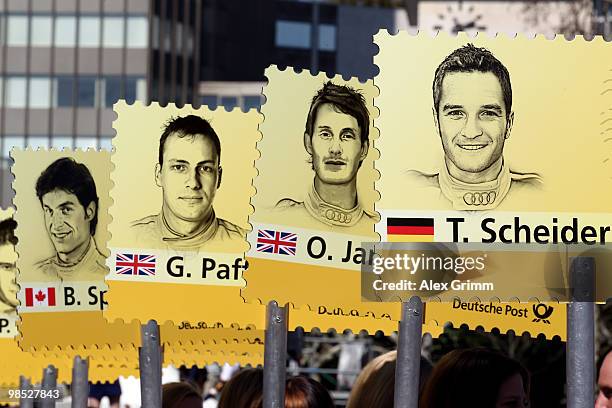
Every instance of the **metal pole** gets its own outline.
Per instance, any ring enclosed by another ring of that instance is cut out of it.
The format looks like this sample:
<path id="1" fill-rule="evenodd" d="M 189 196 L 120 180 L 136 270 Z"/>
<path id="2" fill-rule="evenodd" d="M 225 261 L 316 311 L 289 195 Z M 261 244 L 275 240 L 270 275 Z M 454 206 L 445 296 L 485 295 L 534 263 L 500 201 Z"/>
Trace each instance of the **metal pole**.
<path id="1" fill-rule="evenodd" d="M 155 320 L 151 320 L 145 325 L 141 325 L 141 339 L 142 345 L 139 351 L 140 376 L 141 392 L 141 404 L 143 408 L 161 408 L 162 396 L 162 385 L 161 381 L 162 369 L 162 358 L 159 327 Z"/>
<path id="2" fill-rule="evenodd" d="M 279 307 L 277 303 L 273 301 L 267 305 L 266 327 L 264 349 L 264 369 L 263 398 L 263 408 L 284 408 L 285 404 L 286 359 L 287 345 L 287 336 L 288 322 L 287 317 L 288 311 L 288 307 Z"/>
<path id="3" fill-rule="evenodd" d="M 21 395 L 23 395 L 23 392 L 26 391 L 32 390 L 32 386 L 31 381 L 27 378 L 23 376 L 20 376 L 20 385 Z M 31 398 L 25 398 L 21 397 L 19 407 L 22 408 L 33 408 L 34 406 L 34 400 Z"/>
<path id="4" fill-rule="evenodd" d="M 72 394 L 71 408 L 87 408 L 89 392 L 88 373 L 88 359 L 83 360 L 80 356 L 75 356 L 73 364 L 72 375 L 72 384 L 71 388 Z"/>
<path id="5" fill-rule="evenodd" d="M 48 367 L 43 370 L 43 376 L 41 390 L 46 391 L 47 397 L 39 399 L 40 404 L 38 405 L 42 408 L 55 408 L 56 404 L 56 398 L 49 398 L 48 395 L 53 393 L 51 392 L 57 389 L 57 369 L 53 365 L 49 365 Z"/>
<path id="6" fill-rule="evenodd" d="M 419 297 L 414 296 L 407 302 L 402 302 L 402 317 L 399 326 L 397 354 L 395 377 L 394 408 L 417 408 L 418 406 L 422 332 L 423 304 Z"/>
<path id="7" fill-rule="evenodd" d="M 577 257 L 572 259 L 570 270 L 570 284 L 572 300 L 567 306 L 567 350 L 566 365 L 567 387 L 567 408 L 573 408 L 594 407 L 595 361 L 594 349 L 594 294 L 595 262 L 593 257 Z"/>

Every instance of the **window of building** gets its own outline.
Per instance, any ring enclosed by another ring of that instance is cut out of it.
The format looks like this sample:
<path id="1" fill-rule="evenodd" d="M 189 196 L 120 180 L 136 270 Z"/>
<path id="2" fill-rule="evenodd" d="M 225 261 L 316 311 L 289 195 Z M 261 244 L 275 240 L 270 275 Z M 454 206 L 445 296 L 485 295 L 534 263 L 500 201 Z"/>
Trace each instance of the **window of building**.
<path id="1" fill-rule="evenodd" d="M 112 137 L 101 137 L 99 141 L 99 145 L 101 149 L 112 150 Z"/>
<path id="2" fill-rule="evenodd" d="M 211 109 L 216 109 L 218 105 L 217 99 L 217 95 L 203 95 L 201 98 L 201 102 L 202 104 L 207 106 Z"/>
<path id="3" fill-rule="evenodd" d="M 77 105 L 81 107 L 92 107 L 96 106 L 96 79 L 92 77 L 78 77 L 78 84 Z"/>
<path id="4" fill-rule="evenodd" d="M 32 149 L 43 148 L 49 148 L 49 137 L 45 135 L 31 135 L 28 139 L 27 146 L 34 148 Z"/>
<path id="5" fill-rule="evenodd" d="M 100 29 L 101 21 L 99 17 L 91 16 L 81 16 L 79 23 L 79 47 L 91 47 L 95 48 L 100 46 Z"/>
<path id="6" fill-rule="evenodd" d="M 49 16 L 32 16 L 31 42 L 32 46 L 48 47 L 52 45 L 52 18 Z"/>
<path id="7" fill-rule="evenodd" d="M 148 23 L 146 17 L 129 17 L 127 27 L 127 47 L 134 48 L 146 48 L 148 44 Z"/>
<path id="8" fill-rule="evenodd" d="M 275 44 L 279 47 L 283 47 L 307 49 L 311 47 L 311 27 L 310 23 L 291 21 L 277 20 L 276 25 Z"/>
<path id="9" fill-rule="evenodd" d="M 73 147 L 73 138 L 69 136 L 55 136 L 55 134 L 52 138 L 52 143 L 51 147 L 53 148 L 60 149 L 67 148 L 72 149 Z"/>
<path id="10" fill-rule="evenodd" d="M 2 142 L 3 146 L 2 157 L 5 158 L 9 158 L 10 152 L 13 148 L 25 148 L 25 137 L 20 135 L 8 135 L 3 138 Z"/>
<path id="11" fill-rule="evenodd" d="M 12 15 L 8 15 L 7 34 L 7 41 L 8 45 L 13 46 L 26 46 L 28 42 L 28 19 L 26 16 Z"/>
<path id="12" fill-rule="evenodd" d="M 93 137 L 85 137 L 81 136 L 76 138 L 75 143 L 75 147 L 78 148 L 84 149 L 91 148 L 96 148 L 97 146 L 97 138 Z"/>
<path id="13" fill-rule="evenodd" d="M 140 101 L 146 101 L 147 99 L 147 83 L 146 79 L 142 78 L 136 80 L 136 99 Z"/>
<path id="14" fill-rule="evenodd" d="M 131 104 L 135 102 L 137 94 L 137 81 L 139 81 L 135 78 L 126 78 L 125 85 L 125 93 L 124 97 L 127 102 Z"/>
<path id="15" fill-rule="evenodd" d="M 261 96 L 259 95 L 246 95 L 248 96 L 244 96 L 244 110 L 247 111 L 251 109 L 255 109 L 259 110 L 261 107 Z"/>
<path id="16" fill-rule="evenodd" d="M 30 108 L 48 108 L 52 106 L 51 95 L 51 82 L 50 78 L 40 78 L 32 77 L 30 79 L 28 100 Z"/>
<path id="17" fill-rule="evenodd" d="M 60 47 L 74 47 L 76 44 L 76 18 L 73 16 L 60 16 L 55 18 L 55 39 L 54 37 L 55 46 Z"/>
<path id="18" fill-rule="evenodd" d="M 6 14 L 0 14 L 0 46 L 5 44 L 6 39 L 5 38 L 6 18 Z"/>
<path id="19" fill-rule="evenodd" d="M 5 106 L 12 108 L 24 108 L 26 105 L 26 78 L 22 77 L 10 77 L 5 79 L 5 84 L 6 88 L 5 93 Z"/>
<path id="20" fill-rule="evenodd" d="M 318 46 L 319 50 L 326 51 L 336 51 L 336 26 L 327 24 L 319 24 L 319 31 Z"/>
<path id="21" fill-rule="evenodd" d="M 111 77 L 105 77 L 105 107 L 111 107 L 120 99 L 121 95 L 121 77 L 115 76 Z"/>
<path id="22" fill-rule="evenodd" d="M 59 107 L 72 107 L 73 105 L 74 80 L 73 77 L 59 77 L 56 81 L 56 85 L 57 105 Z"/>
<path id="23" fill-rule="evenodd" d="M 4 78 L 0 76 L 0 107 L 4 105 L 4 94 L 3 96 L 4 88 Z"/>
<path id="24" fill-rule="evenodd" d="M 231 110 L 237 106 L 238 106 L 238 98 L 234 96 L 222 96 L 220 102 L 220 103 L 227 111 Z"/>
<path id="25" fill-rule="evenodd" d="M 113 48 L 119 48 L 123 47 L 124 29 L 124 17 L 105 17 L 103 23 L 103 46 Z"/>

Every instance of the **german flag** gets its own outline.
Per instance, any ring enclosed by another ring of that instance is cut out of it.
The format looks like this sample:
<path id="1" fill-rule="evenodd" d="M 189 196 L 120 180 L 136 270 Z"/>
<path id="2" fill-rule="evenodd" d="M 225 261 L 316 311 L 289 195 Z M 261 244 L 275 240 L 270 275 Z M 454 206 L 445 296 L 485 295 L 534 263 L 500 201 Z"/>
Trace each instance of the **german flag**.
<path id="1" fill-rule="evenodd" d="M 434 218 L 387 218 L 387 241 L 392 242 L 434 242 Z"/>

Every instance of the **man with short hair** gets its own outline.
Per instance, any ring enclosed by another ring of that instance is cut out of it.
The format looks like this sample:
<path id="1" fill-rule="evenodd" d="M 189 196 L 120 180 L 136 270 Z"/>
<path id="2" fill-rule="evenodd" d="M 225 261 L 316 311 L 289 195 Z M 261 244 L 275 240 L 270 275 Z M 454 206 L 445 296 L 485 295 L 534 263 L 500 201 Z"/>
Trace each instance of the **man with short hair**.
<path id="1" fill-rule="evenodd" d="M 598 385 L 598 393 L 594 408 L 612 408 L 612 353 L 608 350 L 600 361 L 600 366 L 598 372 L 599 373 L 597 385 Z"/>
<path id="2" fill-rule="evenodd" d="M 105 257 L 98 249 L 94 238 L 98 220 L 98 199 L 95 182 L 88 168 L 83 163 L 77 163 L 73 158 L 65 157 L 55 161 L 42 172 L 36 183 L 35 190 L 44 212 L 45 227 L 56 253 L 51 257 L 36 264 L 36 269 L 48 278 L 64 280 L 79 280 L 83 281 L 103 279 L 107 272 Z"/>
<path id="3" fill-rule="evenodd" d="M 131 227 L 136 235 L 139 246 L 158 248 L 162 245 L 173 249 L 198 250 L 211 243 L 245 239 L 246 231 L 230 222 L 217 217 L 213 207 L 214 198 L 221 183 L 222 169 L 220 162 L 221 154 L 220 140 L 208 121 L 195 115 L 172 118 L 166 125 L 159 142 L 158 162 L 155 167 L 155 182 L 162 190 L 163 202 L 161 212 L 133 222 Z"/>
<path id="4" fill-rule="evenodd" d="M 444 165 L 437 174 L 427 174 L 413 170 L 408 173 L 424 187 L 431 187 L 440 191 L 441 197 L 458 210 L 487 210 L 495 208 L 507 197 L 521 191 L 530 191 L 541 186 L 541 179 L 536 173 L 521 173 L 510 170 L 503 156 L 504 143 L 510 136 L 514 118 L 512 107 L 512 89 L 508 70 L 490 51 L 468 44 L 450 53 L 436 69 L 433 83 L 434 121 L 444 152 Z"/>
<path id="5" fill-rule="evenodd" d="M 376 222 L 377 216 L 363 208 L 357 196 L 357 173 L 367 155 L 369 147 L 369 132 L 370 120 L 364 97 L 356 90 L 347 86 L 337 85 L 329 81 L 316 94 L 312 100 L 307 118 L 303 141 L 305 149 L 311 158 L 310 162 L 314 171 L 314 178 L 304 201 L 299 201 L 289 198 L 282 199 L 277 203 L 276 208 L 291 216 L 294 223 L 306 220 L 313 220 L 335 230 L 345 230 L 349 227 L 362 226 Z"/>
<path id="6" fill-rule="evenodd" d="M 13 218 L 8 218 L 0 221 L 0 314 L 14 313 L 18 304 L 17 296 L 18 286 L 16 283 L 16 266 L 17 254 L 14 247 L 18 241 L 14 234 L 16 223 Z"/>

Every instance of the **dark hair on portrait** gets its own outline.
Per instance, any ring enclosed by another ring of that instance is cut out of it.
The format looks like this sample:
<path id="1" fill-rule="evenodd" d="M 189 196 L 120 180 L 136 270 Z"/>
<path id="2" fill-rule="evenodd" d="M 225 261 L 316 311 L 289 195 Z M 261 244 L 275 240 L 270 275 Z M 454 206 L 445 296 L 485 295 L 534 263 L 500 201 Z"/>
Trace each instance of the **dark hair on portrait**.
<path id="1" fill-rule="evenodd" d="M 321 384 L 313 379 L 303 376 L 297 376 L 286 379 L 285 404 L 285 408 L 334 408 L 335 406 L 328 390 Z"/>
<path id="2" fill-rule="evenodd" d="M 506 119 L 510 115 L 512 104 L 512 91 L 509 72 L 503 64 L 488 50 L 484 48 L 476 47 L 470 43 L 457 49 L 447 56 L 437 68 L 435 72 L 433 84 L 433 91 L 434 107 L 437 114 L 442 94 L 442 84 L 445 76 L 450 73 L 461 72 L 480 72 L 484 73 L 489 72 L 493 73 L 498 79 L 501 86 L 506 112 Z"/>
<path id="3" fill-rule="evenodd" d="M 16 221 L 12 218 L 8 218 L 0 221 L 0 245 L 4 245 L 7 244 L 16 245 L 18 241 L 17 237 L 15 236 L 14 231 L 16 229 L 17 225 Z"/>
<path id="4" fill-rule="evenodd" d="M 597 378 L 599 377 L 599 373 L 603 364 L 604 361 L 610 352 L 612 352 L 612 346 L 608 345 L 599 350 L 598 357 L 596 361 L 596 374 Z"/>
<path id="5" fill-rule="evenodd" d="M 213 143 L 217 152 L 219 163 L 221 159 L 221 147 L 219 138 L 215 131 L 207 120 L 201 117 L 193 115 L 187 115 L 189 116 L 170 118 L 169 121 L 165 124 L 164 129 L 159 141 L 158 164 L 163 165 L 163 153 L 166 140 L 170 135 L 175 133 L 179 137 L 202 135 L 209 138 Z"/>
<path id="6" fill-rule="evenodd" d="M 351 116 L 355 118 L 360 128 L 360 138 L 361 144 L 368 143 L 370 121 L 369 114 L 364 96 L 358 91 L 348 86 L 334 84 L 329 80 L 316 94 L 313 98 L 311 104 L 308 114 L 305 128 L 305 132 L 312 138 L 314 131 L 314 125 L 319 106 L 328 103 L 334 106 L 340 112 Z"/>
<path id="7" fill-rule="evenodd" d="M 80 204 L 86 209 L 92 201 L 95 203 L 95 212 L 90 224 L 90 235 L 95 235 L 96 228 L 98 220 L 98 213 L 99 201 L 94 180 L 88 168 L 83 163 L 77 163 L 73 158 L 64 157 L 55 161 L 42 172 L 37 181 L 35 188 L 38 199 L 42 203 L 42 197 L 46 194 L 56 189 L 65 191 L 76 196 Z"/>
<path id="8" fill-rule="evenodd" d="M 517 361 L 499 352 L 483 348 L 472 348 L 470 349 L 454 350 L 443 356 L 435 366 L 423 390 L 420 400 L 419 407 L 426 408 L 443 408 L 460 407 L 487 408 L 496 406 L 496 404 L 500 389 L 504 382 L 518 373 L 521 377 L 525 394 L 529 399 L 530 389 L 530 376 L 527 370 Z"/>

